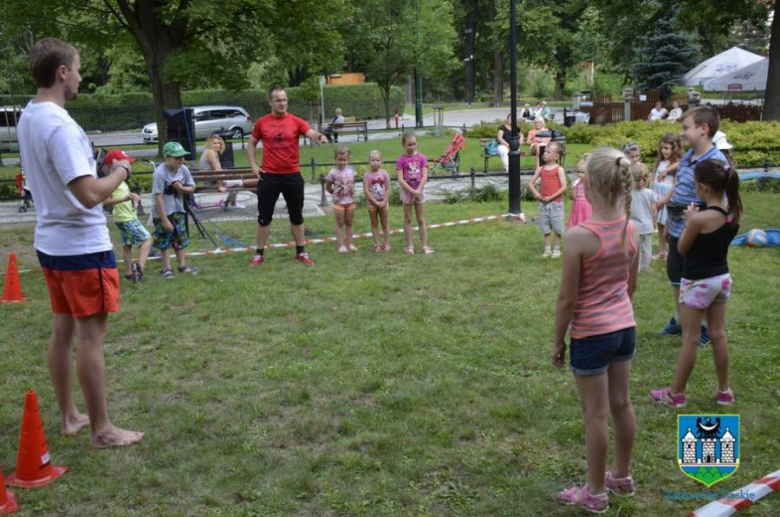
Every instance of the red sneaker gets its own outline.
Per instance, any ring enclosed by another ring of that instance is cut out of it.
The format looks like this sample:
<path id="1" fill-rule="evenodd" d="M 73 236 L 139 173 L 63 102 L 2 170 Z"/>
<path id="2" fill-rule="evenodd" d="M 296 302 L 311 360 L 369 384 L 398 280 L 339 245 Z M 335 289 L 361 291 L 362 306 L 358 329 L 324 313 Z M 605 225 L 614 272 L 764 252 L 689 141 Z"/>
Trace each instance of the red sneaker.
<path id="1" fill-rule="evenodd" d="M 250 262 L 250 266 L 252 267 L 256 267 L 262 265 L 264 262 L 264 256 L 259 254 L 255 254 Z"/>
<path id="2" fill-rule="evenodd" d="M 295 260 L 299 261 L 305 265 L 307 266 L 311 266 L 315 265 L 315 262 L 310 258 L 306 252 L 302 252 L 304 253 L 300 253 L 295 256 Z"/>

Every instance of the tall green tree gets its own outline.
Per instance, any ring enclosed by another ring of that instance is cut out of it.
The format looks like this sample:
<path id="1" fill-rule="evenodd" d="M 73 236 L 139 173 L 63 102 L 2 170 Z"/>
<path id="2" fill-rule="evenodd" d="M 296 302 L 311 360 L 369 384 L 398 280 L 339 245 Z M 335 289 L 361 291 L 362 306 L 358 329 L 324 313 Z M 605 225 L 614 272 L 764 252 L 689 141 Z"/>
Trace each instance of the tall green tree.
<path id="1" fill-rule="evenodd" d="M 654 33 L 644 39 L 644 45 L 637 50 L 638 60 L 631 68 L 631 74 L 637 82 L 637 87 L 642 90 L 657 89 L 662 99 L 666 99 L 671 95 L 673 86 L 679 83 L 683 75 L 697 63 L 698 49 L 693 36 L 677 32 L 673 26 L 673 17 L 665 17 L 657 22 Z"/>
<path id="2" fill-rule="evenodd" d="M 386 123 L 389 128 L 391 115 L 390 92 L 392 86 L 399 84 L 415 70 L 432 83 L 439 84 L 446 82 L 450 72 L 458 64 L 453 52 L 456 35 L 453 25 L 452 4 L 447 0 L 366 0 L 355 3 L 347 30 L 348 45 L 356 68 L 365 70 L 368 79 L 378 84 L 384 102 Z M 419 2 L 419 16 L 416 3 Z"/>
<path id="3" fill-rule="evenodd" d="M 10 9 L 14 19 L 26 23 L 37 23 L 40 19 L 54 20 L 73 41 L 96 45 L 111 45 L 125 33 L 131 35 L 144 61 L 154 99 L 158 127 L 164 128 L 163 109 L 181 107 L 181 85 L 194 79 L 202 83 L 237 89 L 247 86 L 247 71 L 251 63 L 264 60 L 274 55 L 286 60 L 290 65 L 303 65 L 314 72 L 335 58 L 340 61 L 343 48 L 338 28 L 347 0 L 232 0 L 225 3 L 206 0 L 37 0 L 34 2 L 15 2 Z"/>

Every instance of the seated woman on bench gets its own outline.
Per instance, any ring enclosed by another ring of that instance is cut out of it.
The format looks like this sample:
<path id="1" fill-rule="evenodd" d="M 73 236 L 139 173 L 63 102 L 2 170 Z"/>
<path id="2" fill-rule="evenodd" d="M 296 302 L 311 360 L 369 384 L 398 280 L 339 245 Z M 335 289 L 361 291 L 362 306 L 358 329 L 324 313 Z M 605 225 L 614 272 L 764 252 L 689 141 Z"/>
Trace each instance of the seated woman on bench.
<path id="1" fill-rule="evenodd" d="M 206 144 L 206 148 L 200 158 L 199 167 L 201 171 L 219 171 L 223 169 L 219 158 L 225 149 L 225 144 L 223 138 L 213 133 L 207 140 Z M 225 180 L 220 182 L 218 189 L 222 192 L 226 192 L 231 188 L 243 187 L 252 188 L 256 188 L 258 181 L 257 179 L 249 179 L 243 180 L 240 179 L 236 180 Z M 237 192 L 233 191 L 228 194 L 228 197 L 219 204 L 226 209 L 234 209 L 245 208 L 244 206 L 237 203 Z"/>
<path id="2" fill-rule="evenodd" d="M 545 122 L 544 118 L 538 117 L 534 120 L 534 129 L 529 131 L 527 141 L 530 147 L 531 154 L 536 157 L 536 168 L 540 167 L 540 162 L 541 148 L 545 147 L 551 140 L 551 135 L 549 131 L 545 126 Z M 546 136 L 535 136 L 540 133 L 544 134 Z"/>

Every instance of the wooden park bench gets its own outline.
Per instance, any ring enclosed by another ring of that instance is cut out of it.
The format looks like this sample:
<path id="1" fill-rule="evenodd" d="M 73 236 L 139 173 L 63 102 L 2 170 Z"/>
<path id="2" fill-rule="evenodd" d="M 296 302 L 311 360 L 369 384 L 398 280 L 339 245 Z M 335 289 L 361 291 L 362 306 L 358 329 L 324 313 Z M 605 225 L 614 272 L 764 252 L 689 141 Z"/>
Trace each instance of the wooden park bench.
<path id="1" fill-rule="evenodd" d="M 500 156 L 497 154 L 488 154 L 487 143 L 495 139 L 491 138 L 480 138 L 480 145 L 482 146 L 483 150 L 484 165 L 483 172 L 488 173 L 489 161 L 492 158 L 498 158 L 500 161 Z M 520 151 L 520 156 L 521 158 L 527 154 L 523 151 Z M 503 163 L 501 166 L 501 170 L 503 170 Z"/>
<path id="2" fill-rule="evenodd" d="M 236 169 L 212 170 L 191 170 L 192 177 L 196 184 L 196 193 L 215 193 L 220 192 L 218 187 L 220 182 L 226 180 L 239 180 L 256 179 L 253 174 L 251 168 L 234 168 Z M 235 191 L 244 191 L 255 192 L 255 188 L 240 187 L 227 189 L 228 192 Z"/>
<path id="3" fill-rule="evenodd" d="M 368 141 L 368 132 L 367 121 L 357 121 L 352 117 L 347 117 L 345 123 L 334 124 L 330 125 L 332 133 L 341 135 L 348 133 L 354 130 L 356 133 L 359 142 L 362 136 L 364 141 Z"/>

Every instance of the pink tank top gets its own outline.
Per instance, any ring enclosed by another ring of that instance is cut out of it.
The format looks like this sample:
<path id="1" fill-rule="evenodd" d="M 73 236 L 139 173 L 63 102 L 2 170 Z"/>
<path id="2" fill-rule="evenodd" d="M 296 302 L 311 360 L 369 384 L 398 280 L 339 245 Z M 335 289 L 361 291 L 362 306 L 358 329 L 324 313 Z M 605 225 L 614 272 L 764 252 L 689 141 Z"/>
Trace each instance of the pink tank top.
<path id="1" fill-rule="evenodd" d="M 600 251 L 581 264 L 579 289 L 571 323 L 570 336 L 574 338 L 582 338 L 604 334 L 635 326 L 633 308 L 628 293 L 629 270 L 638 250 L 632 236 L 632 225 L 630 221 L 626 233 L 626 248 L 621 245 L 625 218 L 611 222 L 584 221 L 580 226 L 594 233 L 600 239 Z"/>

